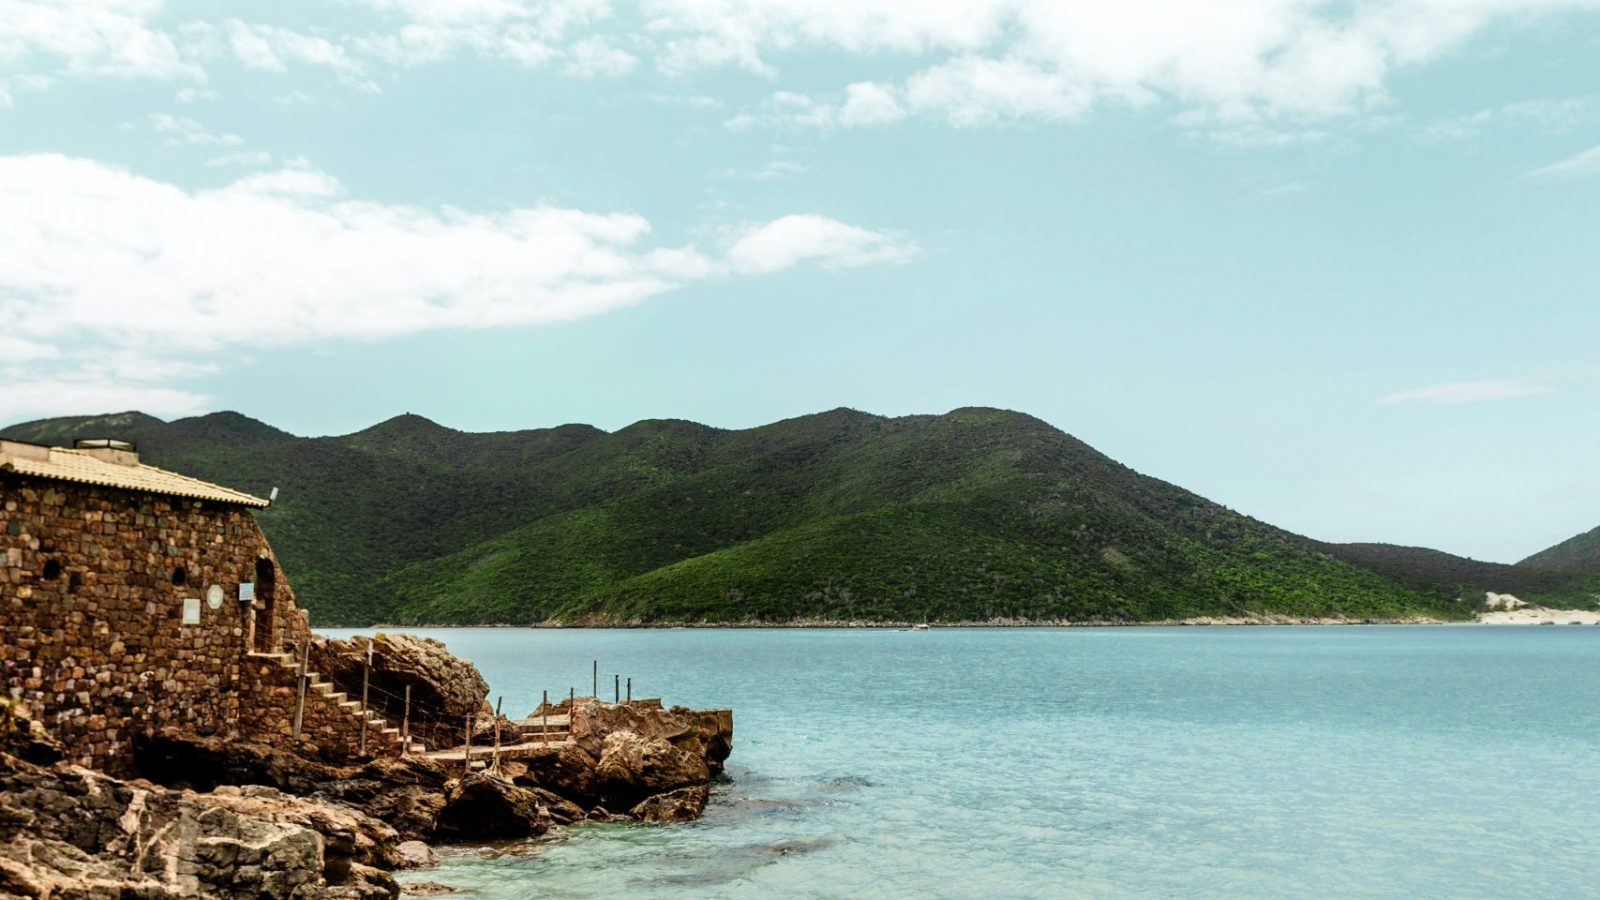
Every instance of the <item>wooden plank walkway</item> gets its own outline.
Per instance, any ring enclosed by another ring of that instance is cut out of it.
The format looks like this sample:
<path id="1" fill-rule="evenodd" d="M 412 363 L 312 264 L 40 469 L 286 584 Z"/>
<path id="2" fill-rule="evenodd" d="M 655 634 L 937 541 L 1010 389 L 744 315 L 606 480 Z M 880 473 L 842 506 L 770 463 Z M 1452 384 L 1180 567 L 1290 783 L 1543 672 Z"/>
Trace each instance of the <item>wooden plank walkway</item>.
<path id="1" fill-rule="evenodd" d="M 502 745 L 498 753 L 502 759 L 513 759 L 534 755 L 548 747 L 561 747 L 571 742 L 564 734 L 558 738 L 553 735 L 551 741 L 527 741 L 513 745 Z M 458 747 L 453 749 L 426 752 L 421 756 L 435 761 L 461 763 L 465 761 L 464 748 Z M 492 745 L 474 745 L 469 749 L 472 760 L 490 760 L 496 752 Z"/>
<path id="2" fill-rule="evenodd" d="M 566 714 L 553 714 L 546 717 L 535 716 L 511 721 L 512 730 L 502 736 L 515 743 L 503 743 L 498 751 L 501 759 L 515 759 L 534 755 L 548 747 L 559 747 L 570 743 L 570 716 Z M 470 748 L 458 747 L 419 754 L 426 758 L 445 763 L 465 763 L 469 753 L 472 760 L 490 760 L 496 753 L 493 745 L 475 743 Z"/>

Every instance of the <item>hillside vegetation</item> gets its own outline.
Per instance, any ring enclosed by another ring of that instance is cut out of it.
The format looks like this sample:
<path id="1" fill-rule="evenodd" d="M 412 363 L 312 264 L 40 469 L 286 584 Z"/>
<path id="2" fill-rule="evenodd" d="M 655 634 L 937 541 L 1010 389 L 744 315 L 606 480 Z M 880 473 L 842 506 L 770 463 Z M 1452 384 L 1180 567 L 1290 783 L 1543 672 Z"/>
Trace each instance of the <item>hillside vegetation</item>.
<path id="1" fill-rule="evenodd" d="M 346 437 L 300 438 L 232 412 L 166 422 L 137 413 L 35 422 L 4 429 L 8 437 L 63 444 L 80 435 L 136 439 L 144 461 L 259 494 L 280 486 L 280 500 L 258 515 L 303 601 L 319 624 L 413 623 L 915 621 L 1043 620 L 1125 621 L 1270 613 L 1359 618 L 1466 617 L 1490 583 L 1421 574 L 1298 537 L 1126 468 L 1038 419 L 998 409 L 960 409 L 945 415 L 887 418 L 841 409 L 746 430 L 723 430 L 678 420 L 647 420 L 611 433 L 580 425 L 509 433 L 465 434 L 408 414 Z M 1552 590 L 1568 591 L 1575 582 L 1554 577 Z"/>
<path id="2" fill-rule="evenodd" d="M 1517 564 L 1521 567 L 1551 572 L 1600 576 L 1600 526 L 1590 531 L 1576 536 L 1527 558 Z"/>

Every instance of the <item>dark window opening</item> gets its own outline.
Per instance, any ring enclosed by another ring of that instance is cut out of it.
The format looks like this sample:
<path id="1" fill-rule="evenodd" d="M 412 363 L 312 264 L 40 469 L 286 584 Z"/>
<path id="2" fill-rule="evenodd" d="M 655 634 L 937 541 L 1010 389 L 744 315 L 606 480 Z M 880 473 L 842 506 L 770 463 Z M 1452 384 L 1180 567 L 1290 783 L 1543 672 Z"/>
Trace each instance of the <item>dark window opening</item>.
<path id="1" fill-rule="evenodd" d="M 60 562 L 56 560 L 52 559 L 46 562 L 43 568 L 41 576 L 43 580 L 54 580 L 60 576 L 62 569 Z"/>
<path id="2" fill-rule="evenodd" d="M 185 567 L 179 566 L 174 569 L 172 575 L 172 583 L 176 586 L 182 586 L 186 584 L 187 578 Z"/>

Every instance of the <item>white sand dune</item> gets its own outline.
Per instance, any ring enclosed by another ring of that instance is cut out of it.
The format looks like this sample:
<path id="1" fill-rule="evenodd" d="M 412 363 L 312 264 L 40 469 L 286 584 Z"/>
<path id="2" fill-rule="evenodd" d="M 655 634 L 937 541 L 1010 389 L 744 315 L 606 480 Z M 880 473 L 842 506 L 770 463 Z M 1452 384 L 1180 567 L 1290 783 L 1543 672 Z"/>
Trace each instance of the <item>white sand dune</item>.
<path id="1" fill-rule="evenodd" d="M 1600 625 L 1600 611 L 1590 610 L 1561 610 L 1527 606 L 1509 610 L 1495 610 L 1478 615 L 1478 622 L 1485 624 L 1515 624 L 1519 625 L 1570 624 Z"/>

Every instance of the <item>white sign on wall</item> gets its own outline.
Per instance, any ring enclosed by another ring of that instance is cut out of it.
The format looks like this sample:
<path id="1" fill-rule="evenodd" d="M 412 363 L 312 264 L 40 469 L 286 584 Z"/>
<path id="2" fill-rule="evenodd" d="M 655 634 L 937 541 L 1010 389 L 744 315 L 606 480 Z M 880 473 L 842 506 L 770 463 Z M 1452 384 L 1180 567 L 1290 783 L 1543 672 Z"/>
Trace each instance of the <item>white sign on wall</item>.
<path id="1" fill-rule="evenodd" d="M 207 589 L 206 600 L 207 606 L 213 610 L 220 609 L 223 603 L 224 597 L 224 592 L 220 585 L 212 585 Z"/>
<path id="2" fill-rule="evenodd" d="M 187 625 L 194 625 L 200 623 L 200 597 L 185 597 L 183 601 L 182 624 Z"/>
<path id="3" fill-rule="evenodd" d="M 255 594 L 255 584 L 247 582 L 239 585 L 239 601 L 242 603 L 249 603 L 253 602 Z"/>

